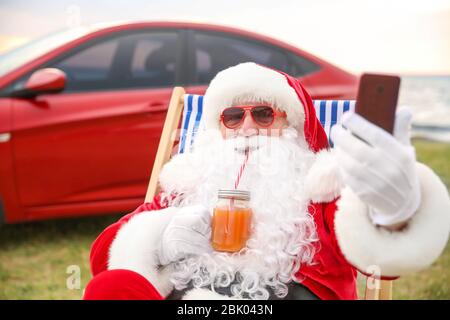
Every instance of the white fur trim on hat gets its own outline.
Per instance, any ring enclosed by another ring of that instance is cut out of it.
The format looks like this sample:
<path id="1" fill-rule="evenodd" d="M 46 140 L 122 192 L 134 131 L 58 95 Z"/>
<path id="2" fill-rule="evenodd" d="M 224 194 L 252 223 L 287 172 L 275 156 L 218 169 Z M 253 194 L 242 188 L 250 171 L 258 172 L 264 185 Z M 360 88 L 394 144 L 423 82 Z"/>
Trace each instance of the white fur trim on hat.
<path id="1" fill-rule="evenodd" d="M 440 255 L 446 246 L 450 230 L 450 200 L 446 187 L 434 173 L 431 169 L 421 164 L 417 164 L 417 169 L 421 185 L 422 199 L 421 204 L 414 216 L 410 219 L 406 228 L 400 231 L 391 231 L 374 225 L 369 218 L 367 206 L 349 189 L 345 188 L 342 192 L 341 199 L 337 202 L 338 208 L 335 218 L 335 229 L 337 238 L 341 251 L 349 262 L 363 272 L 370 273 L 378 269 L 381 276 L 387 276 L 391 277 L 407 275 L 425 268 L 432 264 Z"/>
<path id="2" fill-rule="evenodd" d="M 329 202 L 337 198 L 340 194 L 341 190 L 343 187 L 343 182 L 332 150 L 324 149 L 315 154 L 315 159 L 305 178 L 305 190 L 307 199 L 309 199 L 314 203 L 320 203 Z"/>
<path id="3" fill-rule="evenodd" d="M 219 125 L 220 115 L 223 109 L 237 103 L 268 103 L 286 112 L 289 124 L 297 129 L 303 136 L 304 108 L 295 91 L 289 84 L 285 76 L 274 70 L 250 62 L 246 62 L 229 68 L 219 72 L 211 82 L 204 96 L 204 107 L 202 120 L 205 129 L 218 129 Z"/>
<path id="4" fill-rule="evenodd" d="M 159 261 L 157 254 L 162 233 L 169 222 L 173 215 L 178 209 L 174 207 L 155 211 L 148 211 L 137 214 L 121 227 L 111 245 L 109 253 L 108 270 L 119 269 L 124 269 L 134 271 L 145 277 L 155 288 L 162 296 L 166 297 L 173 290 L 173 286 L 169 280 L 171 272 L 171 267 L 158 269 Z"/>

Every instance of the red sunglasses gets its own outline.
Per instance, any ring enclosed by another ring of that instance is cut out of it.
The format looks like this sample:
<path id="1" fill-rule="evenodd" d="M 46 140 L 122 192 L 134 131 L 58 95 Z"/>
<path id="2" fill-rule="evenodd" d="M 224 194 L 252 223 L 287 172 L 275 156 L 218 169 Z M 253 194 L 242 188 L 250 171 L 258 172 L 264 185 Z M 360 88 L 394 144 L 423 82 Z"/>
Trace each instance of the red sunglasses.
<path id="1" fill-rule="evenodd" d="M 244 120 L 247 111 L 250 111 L 251 116 L 253 120 L 257 124 L 262 127 L 268 127 L 274 123 L 275 117 L 286 117 L 286 113 L 276 111 L 273 107 L 265 105 L 256 105 L 254 106 L 237 106 L 229 107 L 223 110 L 219 120 L 224 124 L 224 126 L 230 129 L 235 129 L 241 125 Z"/>

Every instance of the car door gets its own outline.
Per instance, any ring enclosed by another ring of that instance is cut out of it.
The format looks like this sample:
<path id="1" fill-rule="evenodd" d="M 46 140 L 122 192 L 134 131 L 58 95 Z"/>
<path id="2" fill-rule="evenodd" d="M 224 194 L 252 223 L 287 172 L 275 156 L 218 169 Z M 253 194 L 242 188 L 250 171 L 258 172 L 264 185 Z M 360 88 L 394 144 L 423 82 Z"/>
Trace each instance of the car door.
<path id="1" fill-rule="evenodd" d="M 63 55 L 45 66 L 59 68 L 67 74 L 66 90 L 57 94 L 45 94 L 32 99 L 13 99 L 13 150 L 15 159 L 16 177 L 21 203 L 28 208 L 40 208 L 58 205 L 63 207 L 59 212 L 73 215 L 75 208 L 79 214 L 109 210 L 115 211 L 132 209 L 143 200 L 151 171 L 173 86 L 179 82 L 182 51 L 180 32 L 174 29 L 136 31 L 111 35 L 85 44 Z M 48 214 L 41 210 L 37 214 Z"/>

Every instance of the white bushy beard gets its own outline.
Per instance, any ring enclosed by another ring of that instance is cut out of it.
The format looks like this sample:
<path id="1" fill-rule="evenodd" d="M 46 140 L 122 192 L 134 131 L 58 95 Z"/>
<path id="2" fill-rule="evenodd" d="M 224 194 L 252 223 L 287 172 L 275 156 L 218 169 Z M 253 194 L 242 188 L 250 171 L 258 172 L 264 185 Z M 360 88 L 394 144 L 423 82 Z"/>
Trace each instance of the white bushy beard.
<path id="1" fill-rule="evenodd" d="M 184 186 L 176 182 L 172 184 L 166 182 L 164 188 L 165 194 L 179 194 L 169 202 L 171 206 L 195 205 L 200 203 L 213 210 L 217 200 L 218 189 L 233 189 L 237 174 L 244 160 L 244 149 L 250 146 L 249 158 L 241 178 L 238 189 L 251 191 L 250 207 L 253 211 L 252 232 L 245 248 L 233 254 L 214 251 L 211 253 L 189 257 L 176 263 L 172 279 L 176 289 L 180 290 L 186 288 L 190 282 L 195 288 L 207 286 L 212 289 L 231 286 L 231 292 L 235 298 L 268 299 L 270 294 L 268 290 L 269 286 L 278 297 L 285 297 L 288 292 L 287 283 L 300 280 L 295 275 L 303 264 L 311 263 L 315 252 L 313 244 L 317 239 L 313 217 L 308 212 L 308 199 L 304 199 L 304 178 L 313 160 L 313 154 L 306 146 L 302 145 L 295 129 L 284 129 L 281 137 L 254 136 L 249 139 L 241 137 L 224 140 L 218 132 L 201 133 L 194 146 L 195 151 L 187 155 L 177 155 L 177 162 L 186 166 L 186 171 L 194 178 Z"/>

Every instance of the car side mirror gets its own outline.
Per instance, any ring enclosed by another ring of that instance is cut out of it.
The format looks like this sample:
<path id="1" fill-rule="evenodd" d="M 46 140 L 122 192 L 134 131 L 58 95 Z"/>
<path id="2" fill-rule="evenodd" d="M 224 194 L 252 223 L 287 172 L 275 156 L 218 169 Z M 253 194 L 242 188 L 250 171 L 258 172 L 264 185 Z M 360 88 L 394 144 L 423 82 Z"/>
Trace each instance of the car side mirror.
<path id="1" fill-rule="evenodd" d="M 23 87 L 13 92 L 12 95 L 18 97 L 28 98 L 32 98 L 36 96 L 41 94 L 56 93 L 61 92 L 65 88 L 66 80 L 66 76 L 64 72 L 58 69 L 54 68 L 44 68 L 33 72 Z"/>

